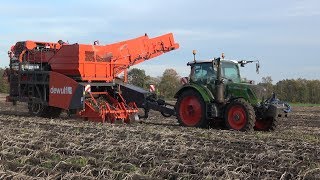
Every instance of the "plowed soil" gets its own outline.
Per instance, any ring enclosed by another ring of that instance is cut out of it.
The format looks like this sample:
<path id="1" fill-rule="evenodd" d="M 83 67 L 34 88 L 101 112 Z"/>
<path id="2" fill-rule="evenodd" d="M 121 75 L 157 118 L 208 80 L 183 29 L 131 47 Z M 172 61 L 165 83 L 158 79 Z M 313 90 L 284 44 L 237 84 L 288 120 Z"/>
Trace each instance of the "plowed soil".
<path id="1" fill-rule="evenodd" d="M 160 113 L 152 112 L 149 119 L 131 124 L 103 124 L 87 122 L 80 119 L 67 118 L 65 114 L 59 119 L 48 119 L 28 116 L 25 104 L 19 104 L 15 107 L 5 102 L 3 96 L 0 96 L 0 179 L 320 179 L 320 107 L 295 107 L 289 118 L 281 118 L 278 130 L 271 132 L 240 132 L 218 129 L 208 129 L 186 128 L 178 126 L 175 118 L 163 118 Z"/>

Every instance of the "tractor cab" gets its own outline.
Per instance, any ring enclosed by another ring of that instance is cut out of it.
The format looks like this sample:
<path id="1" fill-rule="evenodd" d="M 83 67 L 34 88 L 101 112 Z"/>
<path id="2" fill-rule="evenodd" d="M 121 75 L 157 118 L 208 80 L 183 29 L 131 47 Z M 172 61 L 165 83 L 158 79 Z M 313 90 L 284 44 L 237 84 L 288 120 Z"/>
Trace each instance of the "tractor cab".
<path id="1" fill-rule="evenodd" d="M 246 64 L 250 63 L 257 62 L 256 67 L 257 74 L 259 71 L 259 61 L 233 60 L 225 60 L 223 54 L 221 58 L 216 58 L 209 60 L 203 61 L 195 60 L 188 63 L 187 65 L 191 66 L 190 77 L 190 83 L 195 84 L 206 87 L 213 94 L 216 102 L 224 103 L 228 99 L 236 98 L 240 97 L 245 98 L 249 103 L 256 104 L 260 102 L 268 96 L 265 92 L 264 88 L 247 82 L 242 82 L 240 72 L 240 67 L 244 67 Z"/>
<path id="2" fill-rule="evenodd" d="M 191 66 L 190 79 L 191 82 L 202 84 L 214 84 L 217 79 L 217 61 L 215 60 L 212 60 L 208 61 L 203 61 L 189 62 L 188 65 Z M 222 62 L 221 60 L 221 77 L 224 81 L 225 83 L 229 83 L 231 82 L 236 83 L 240 83 L 241 79 L 239 67 L 237 63 L 236 62 L 223 60 Z"/>

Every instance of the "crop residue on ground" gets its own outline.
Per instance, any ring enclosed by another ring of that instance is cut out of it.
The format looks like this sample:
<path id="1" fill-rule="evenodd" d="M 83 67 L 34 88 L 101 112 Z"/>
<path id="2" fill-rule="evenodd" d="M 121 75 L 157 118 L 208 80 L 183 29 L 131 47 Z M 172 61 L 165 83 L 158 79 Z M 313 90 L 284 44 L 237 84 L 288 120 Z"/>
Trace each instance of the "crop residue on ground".
<path id="1" fill-rule="evenodd" d="M 0 105 L 0 179 L 10 179 L 14 177 L 24 179 L 34 178 L 65 179 L 211 179 L 219 178 L 224 179 L 242 179 L 246 178 L 269 179 L 291 178 L 295 179 L 299 178 L 303 179 L 320 178 L 320 107 L 295 107 L 293 112 L 288 119 L 281 119 L 278 130 L 274 132 L 253 132 L 247 133 L 216 129 L 183 128 L 178 126 L 174 118 L 165 119 L 158 113 L 152 112 L 149 119 L 141 123 L 129 124 L 99 124 L 83 121 L 79 119 L 70 119 L 63 117 L 59 119 L 47 119 L 29 116 L 24 106 L 20 104 L 16 109 L 9 104 L 2 101 Z"/>

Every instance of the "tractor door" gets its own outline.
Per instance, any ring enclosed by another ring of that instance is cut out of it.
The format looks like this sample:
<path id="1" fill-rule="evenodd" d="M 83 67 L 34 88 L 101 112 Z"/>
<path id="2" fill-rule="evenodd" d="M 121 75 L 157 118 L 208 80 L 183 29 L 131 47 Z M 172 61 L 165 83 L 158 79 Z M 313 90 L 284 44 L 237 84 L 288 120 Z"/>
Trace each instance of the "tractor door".
<path id="1" fill-rule="evenodd" d="M 191 71 L 190 78 L 193 83 L 204 85 L 210 85 L 208 84 L 214 85 L 214 83 L 216 79 L 216 70 L 214 70 L 212 62 L 206 62 L 204 63 L 196 63 L 191 66 Z"/>
<path id="2" fill-rule="evenodd" d="M 230 82 L 235 83 L 240 83 L 241 81 L 240 73 L 238 65 L 232 62 L 224 61 L 222 61 L 221 66 L 221 72 L 223 77 L 226 81 L 226 83 Z"/>

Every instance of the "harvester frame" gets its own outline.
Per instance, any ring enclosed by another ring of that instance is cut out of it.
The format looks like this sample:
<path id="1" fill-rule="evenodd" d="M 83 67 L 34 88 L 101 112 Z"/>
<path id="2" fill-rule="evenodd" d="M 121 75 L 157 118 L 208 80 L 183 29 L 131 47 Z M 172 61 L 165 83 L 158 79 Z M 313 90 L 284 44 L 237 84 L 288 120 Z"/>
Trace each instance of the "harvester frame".
<path id="1" fill-rule="evenodd" d="M 28 103 L 29 112 L 33 115 L 45 117 L 55 118 L 59 116 L 62 110 L 66 110 L 70 114 L 75 114 L 89 120 L 99 122 L 113 122 L 120 120 L 128 123 L 133 119 L 137 119 L 138 108 L 142 108 L 146 109 L 146 118 L 148 109 L 157 109 L 162 112 L 166 113 L 173 114 L 172 109 L 166 107 L 162 104 L 159 104 L 151 98 L 152 94 L 140 88 L 131 86 L 127 83 L 127 70 L 129 67 L 142 62 L 179 48 L 179 44 L 175 43 L 173 35 L 171 33 L 150 39 L 146 34 L 140 37 L 112 44 L 102 46 L 95 41 L 93 45 L 81 44 L 68 44 L 60 40 L 56 43 L 31 41 L 27 41 L 17 42 L 8 53 L 10 60 L 10 67 L 7 71 L 8 79 L 10 86 L 10 93 L 6 101 L 15 103 L 19 101 Z M 123 72 L 123 80 L 117 77 Z"/>

